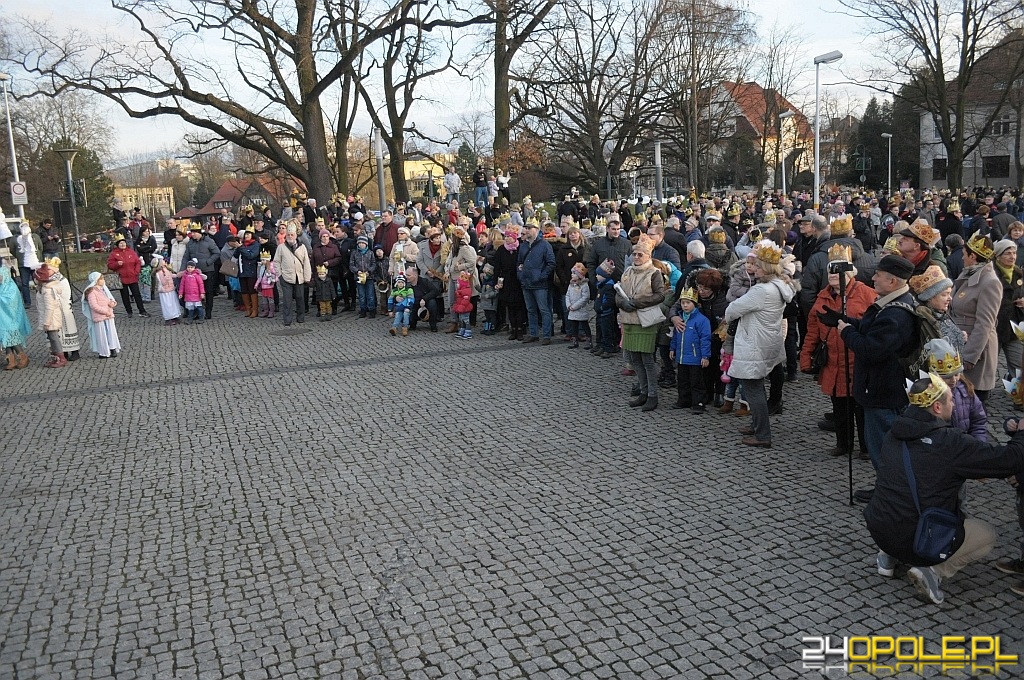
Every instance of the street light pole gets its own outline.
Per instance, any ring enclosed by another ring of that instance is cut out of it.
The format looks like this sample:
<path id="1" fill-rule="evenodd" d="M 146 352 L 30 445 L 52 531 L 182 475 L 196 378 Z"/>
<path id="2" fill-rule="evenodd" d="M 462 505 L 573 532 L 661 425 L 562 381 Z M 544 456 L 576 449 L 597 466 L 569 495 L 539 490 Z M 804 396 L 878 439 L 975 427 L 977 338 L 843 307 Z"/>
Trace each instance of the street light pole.
<path id="1" fill-rule="evenodd" d="M 792 111 L 788 110 L 779 114 L 779 118 L 780 122 L 779 127 L 781 155 L 782 195 L 782 207 L 784 207 L 787 194 L 785 164 L 785 150 L 784 129 L 785 121 L 796 114 Z"/>
<path id="2" fill-rule="evenodd" d="M 20 182 L 15 146 L 9 103 L 7 83 L 10 79 L 10 75 L 6 73 L 0 73 L 0 83 L 2 83 L 6 117 L 9 147 L 13 171 L 13 177 L 15 182 Z M 24 205 L 17 205 L 18 215 L 23 222 L 25 218 Z"/>
<path id="3" fill-rule="evenodd" d="M 81 252 L 81 243 L 75 196 L 75 192 L 72 173 L 72 163 L 79 150 L 75 149 L 57 149 L 56 152 L 64 159 L 66 168 L 66 176 L 68 187 L 68 195 L 71 207 L 75 234 L 75 252 Z"/>
<path id="4" fill-rule="evenodd" d="M 375 127 L 371 129 L 371 136 L 373 137 L 377 171 L 378 196 L 379 200 L 379 209 L 381 213 L 386 209 L 386 205 L 384 175 L 383 151 L 380 131 Z"/>
<path id="5" fill-rule="evenodd" d="M 892 141 L 893 135 L 890 133 L 882 133 L 880 136 L 888 141 L 888 162 L 887 185 L 887 190 L 890 197 L 892 194 Z"/>
<path id="6" fill-rule="evenodd" d="M 819 212 L 820 198 L 820 121 L 819 98 L 820 81 L 819 77 L 820 65 L 836 62 L 844 56 L 840 51 L 833 51 L 828 53 L 816 56 L 813 60 L 815 67 L 815 117 L 814 140 L 814 192 L 813 203 L 815 212 Z"/>

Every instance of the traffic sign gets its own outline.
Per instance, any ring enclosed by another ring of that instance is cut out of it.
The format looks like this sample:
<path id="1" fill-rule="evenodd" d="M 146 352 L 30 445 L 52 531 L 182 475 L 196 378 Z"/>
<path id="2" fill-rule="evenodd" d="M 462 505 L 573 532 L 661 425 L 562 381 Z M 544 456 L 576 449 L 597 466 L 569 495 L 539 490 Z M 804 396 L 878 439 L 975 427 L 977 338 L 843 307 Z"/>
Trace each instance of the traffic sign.
<path id="1" fill-rule="evenodd" d="M 16 181 L 10 183 L 10 190 L 13 205 L 28 205 L 27 187 L 25 182 Z"/>

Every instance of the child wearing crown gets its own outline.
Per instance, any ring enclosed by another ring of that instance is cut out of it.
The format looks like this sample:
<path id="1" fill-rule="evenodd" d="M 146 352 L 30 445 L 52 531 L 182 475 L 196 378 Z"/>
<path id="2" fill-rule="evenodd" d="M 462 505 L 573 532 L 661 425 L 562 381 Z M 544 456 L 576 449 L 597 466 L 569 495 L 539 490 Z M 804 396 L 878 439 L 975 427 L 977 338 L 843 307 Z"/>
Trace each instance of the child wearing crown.
<path id="1" fill-rule="evenodd" d="M 321 321 L 329 321 L 332 317 L 332 303 L 336 296 L 336 290 L 334 280 L 329 277 L 327 266 L 321 265 L 316 268 L 317 279 L 314 288 L 314 293 L 315 299 L 318 305 L 318 315 Z"/>
<path id="2" fill-rule="evenodd" d="M 155 277 L 161 311 L 166 326 L 177 325 L 181 314 L 181 310 L 175 285 L 175 277 L 167 262 L 161 255 L 157 254 L 153 258 L 151 265 L 155 271 Z"/>
<path id="3" fill-rule="evenodd" d="M 588 350 L 592 348 L 589 320 L 592 313 L 591 293 L 586 266 L 578 261 L 571 269 L 571 277 L 565 295 L 565 305 L 567 316 L 567 333 L 571 338 L 570 349 L 578 348 L 580 340 L 583 339 L 585 343 L 584 349 Z"/>
<path id="4" fill-rule="evenodd" d="M 470 327 L 470 314 L 472 310 L 472 298 L 473 292 L 470 272 L 463 270 L 459 274 L 455 292 L 455 301 L 452 307 L 452 312 L 456 316 L 458 324 L 458 332 L 457 336 L 466 339 L 472 339 L 472 331 Z"/>
<path id="5" fill-rule="evenodd" d="M 673 407 L 677 409 L 690 408 L 692 413 L 701 414 L 706 411 L 704 403 L 706 398 L 704 386 L 703 369 L 709 365 L 711 354 L 711 324 L 697 306 L 698 296 L 696 289 L 688 288 L 682 291 L 679 298 L 680 306 L 679 317 L 681 321 L 681 331 L 678 324 L 674 328 L 669 352 L 670 358 L 676 366 L 676 377 L 677 399 Z"/>
<path id="6" fill-rule="evenodd" d="M 268 318 L 274 318 L 275 312 L 274 292 L 278 277 L 277 269 L 269 250 L 262 250 L 260 254 L 260 262 L 257 269 L 257 276 L 255 285 L 258 297 L 259 317 Z"/>

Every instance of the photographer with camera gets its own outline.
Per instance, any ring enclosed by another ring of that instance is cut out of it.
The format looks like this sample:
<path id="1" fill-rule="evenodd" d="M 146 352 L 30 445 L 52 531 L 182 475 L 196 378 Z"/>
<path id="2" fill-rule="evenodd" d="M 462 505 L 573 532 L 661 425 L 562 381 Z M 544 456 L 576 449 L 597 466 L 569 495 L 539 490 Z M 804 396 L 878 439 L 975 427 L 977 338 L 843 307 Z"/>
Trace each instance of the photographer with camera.
<path id="1" fill-rule="evenodd" d="M 836 329 L 823 324 L 818 315 L 831 311 L 857 318 L 862 317 L 877 298 L 876 290 L 856 280 L 857 271 L 852 262 L 852 248 L 836 243 L 828 251 L 828 286 L 818 293 L 807 319 L 807 330 L 800 356 L 800 370 L 815 375 L 821 391 L 831 399 L 836 427 L 836 447 L 829 452 L 833 456 L 847 456 L 853 452 L 854 434 L 851 424 L 855 421 L 862 458 L 868 458 L 864 432 L 864 412 L 852 397 L 851 383 L 853 358 Z"/>

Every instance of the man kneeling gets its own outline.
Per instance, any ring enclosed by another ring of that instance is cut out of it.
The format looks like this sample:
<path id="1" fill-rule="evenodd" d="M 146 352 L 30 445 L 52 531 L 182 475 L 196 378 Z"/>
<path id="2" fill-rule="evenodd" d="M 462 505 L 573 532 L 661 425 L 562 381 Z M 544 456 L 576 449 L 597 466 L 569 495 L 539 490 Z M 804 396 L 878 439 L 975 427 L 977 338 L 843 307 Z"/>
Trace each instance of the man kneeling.
<path id="1" fill-rule="evenodd" d="M 986 522 L 965 516 L 960 507 L 959 492 L 966 479 L 1004 478 L 1024 471 L 1024 420 L 1020 421 L 1011 441 L 1006 446 L 983 443 L 949 425 L 953 407 L 953 395 L 944 381 L 934 373 L 913 383 L 909 392 L 910 405 L 895 420 L 883 443 L 875 491 L 864 512 L 869 532 L 880 550 L 877 559 L 878 572 L 884 576 L 893 576 L 896 560 L 912 565 L 908 574 L 924 601 L 940 604 L 945 599 L 940 584 L 968 564 L 986 557 L 996 542 L 995 530 Z M 933 508 L 946 510 L 955 516 L 955 536 L 938 552 L 949 557 L 926 557 L 914 551 L 921 511 Z"/>

